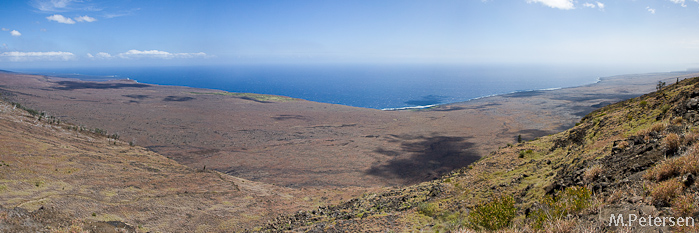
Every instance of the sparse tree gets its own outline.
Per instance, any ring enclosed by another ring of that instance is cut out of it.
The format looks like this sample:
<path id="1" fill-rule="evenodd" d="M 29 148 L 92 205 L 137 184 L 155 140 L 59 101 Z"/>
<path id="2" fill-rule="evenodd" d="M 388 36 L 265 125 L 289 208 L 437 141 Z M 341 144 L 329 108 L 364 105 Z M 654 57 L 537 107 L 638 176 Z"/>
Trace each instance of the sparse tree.
<path id="1" fill-rule="evenodd" d="M 659 80 L 657 86 L 656 84 L 656 89 L 659 91 L 660 90 L 664 87 L 666 86 L 666 82 L 660 81 Z"/>

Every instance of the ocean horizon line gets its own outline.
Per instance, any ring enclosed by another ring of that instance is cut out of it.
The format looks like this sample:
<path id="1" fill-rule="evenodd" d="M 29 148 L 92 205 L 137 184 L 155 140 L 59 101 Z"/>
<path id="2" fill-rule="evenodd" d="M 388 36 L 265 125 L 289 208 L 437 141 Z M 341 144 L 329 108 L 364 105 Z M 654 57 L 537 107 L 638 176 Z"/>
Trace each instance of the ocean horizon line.
<path id="1" fill-rule="evenodd" d="M 581 74 L 575 70 L 556 73 L 548 73 L 537 70 L 527 73 L 517 69 L 496 73 L 480 72 L 476 71 L 472 74 L 470 69 L 454 69 L 445 71 L 433 68 L 430 73 L 417 69 L 418 74 L 406 76 L 410 71 L 398 70 L 398 76 L 390 73 L 387 77 L 385 70 L 377 70 L 349 69 L 349 74 L 345 74 L 345 70 L 322 70 L 309 73 L 304 70 L 287 69 L 273 70 L 269 76 L 245 73 L 220 72 L 216 73 L 211 71 L 185 67 L 174 70 L 147 70 L 140 73 L 127 70 L 120 73 L 116 70 L 61 70 L 19 71 L 23 73 L 63 78 L 71 78 L 88 81 L 129 80 L 141 83 L 170 86 L 178 86 L 234 92 L 285 96 L 317 102 L 388 111 L 423 109 L 472 101 L 495 96 L 536 91 L 547 91 L 597 84 L 607 77 L 642 73 L 621 73 L 594 75 L 595 71 Z M 515 90 L 515 88 L 528 86 L 535 88 Z M 307 73 L 312 77 L 306 78 Z"/>

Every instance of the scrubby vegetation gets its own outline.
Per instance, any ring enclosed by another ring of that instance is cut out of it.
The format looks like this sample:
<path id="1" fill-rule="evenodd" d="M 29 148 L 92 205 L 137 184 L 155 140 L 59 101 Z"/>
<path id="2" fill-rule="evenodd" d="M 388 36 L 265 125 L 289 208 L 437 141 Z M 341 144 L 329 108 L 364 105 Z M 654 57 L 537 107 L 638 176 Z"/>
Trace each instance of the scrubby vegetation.
<path id="1" fill-rule="evenodd" d="M 407 208 L 378 211 L 364 211 L 361 218 L 336 218 L 334 214 L 310 215 L 298 224 L 285 218 L 285 229 L 308 230 L 317 229 L 317 223 L 322 222 L 323 229 L 361 229 L 372 224 L 367 219 L 403 224 L 398 228 L 407 231 L 418 230 L 438 232 L 508 231 L 519 232 L 598 232 L 619 231 L 634 232 L 640 230 L 639 226 L 618 227 L 609 225 L 604 215 L 622 212 L 656 216 L 697 216 L 697 203 L 699 191 L 695 179 L 699 171 L 699 79 L 693 78 L 671 85 L 658 85 L 658 92 L 606 106 L 587 115 L 572 129 L 536 140 L 507 145 L 466 168 L 460 169 L 428 184 L 441 190 L 436 196 L 426 196 L 424 202 L 416 203 L 403 202 Z M 662 228 L 663 231 L 698 231 L 697 227 L 673 227 Z M 416 197 L 423 195 L 405 189 L 401 195 Z M 357 210 L 347 206 L 337 211 L 350 213 Z M 280 229 L 272 224 L 263 229 Z"/>
<path id="2" fill-rule="evenodd" d="M 511 226 L 512 221 L 516 215 L 516 211 L 514 199 L 510 196 L 502 196 L 482 205 L 475 207 L 468 215 L 469 226 L 474 229 L 478 229 L 489 230 L 489 231 L 502 229 Z"/>
<path id="3" fill-rule="evenodd" d="M 269 95 L 250 93 L 222 92 L 191 92 L 191 94 L 204 95 L 217 95 L 230 96 L 262 102 L 283 102 L 297 100 L 297 99 L 289 97 L 273 95 Z"/>

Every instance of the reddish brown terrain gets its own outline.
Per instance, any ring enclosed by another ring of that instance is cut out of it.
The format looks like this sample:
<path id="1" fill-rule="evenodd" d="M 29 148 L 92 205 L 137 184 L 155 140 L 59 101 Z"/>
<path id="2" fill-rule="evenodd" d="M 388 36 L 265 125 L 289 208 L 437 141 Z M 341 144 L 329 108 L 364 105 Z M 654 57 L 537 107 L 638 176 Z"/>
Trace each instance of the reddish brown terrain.
<path id="1" fill-rule="evenodd" d="M 144 148 L 130 145 L 122 141 L 116 141 L 105 136 L 79 130 L 72 125 L 34 116 L 9 103 L 0 100 L 0 232 L 51 232 L 55 230 L 65 230 L 60 232 L 84 232 L 77 230 L 84 229 L 93 232 L 114 232 L 116 228 L 133 232 L 238 232 L 264 223 L 277 215 L 334 203 L 360 194 L 352 190 L 334 190 L 292 189 L 232 177 L 215 171 L 189 168 Z"/>
<path id="2" fill-rule="evenodd" d="M 125 80 L 97 82 L 0 72 L 0 183 L 0 232 L 64 232 L 87 229 L 97 232 L 113 232 L 118 229 L 134 232 L 162 231 L 167 232 L 224 232 L 267 229 L 286 229 L 308 220 L 307 212 L 340 218 L 332 214 L 335 209 L 367 204 L 363 200 L 367 198 L 400 211 L 412 206 L 401 204 L 404 200 L 423 202 L 442 192 L 434 181 L 412 186 L 403 186 L 433 179 L 446 172 L 464 167 L 497 149 L 515 141 L 518 135 L 527 140 L 569 128 L 590 111 L 614 102 L 652 91 L 660 79 L 669 83 L 698 74 L 666 73 L 612 77 L 588 86 L 555 90 L 515 93 L 417 111 L 384 111 L 318 103 L 278 96 L 232 93 L 211 90 L 143 84 Z M 419 219 L 393 226 L 406 230 L 413 226 L 430 227 Z M 364 212 L 340 211 L 342 216 L 363 219 Z M 487 159 L 476 164 L 475 172 L 492 166 Z M 301 218 L 286 219 L 293 212 L 307 217 Z M 384 214 L 379 218 L 393 218 L 404 215 Z M 519 150 L 523 143 L 502 150 Z"/>
<path id="3" fill-rule="evenodd" d="M 223 91 L 145 84 L 124 80 L 94 82 L 11 73 L 0 73 L 0 90 L 5 98 L 56 117 L 65 122 L 76 122 L 89 129 L 99 128 L 111 134 L 117 133 L 123 141 L 129 141 L 145 147 L 194 169 L 212 169 L 241 178 L 288 187 L 380 187 L 411 184 L 436 178 L 442 173 L 465 166 L 503 145 L 516 141 L 517 135 L 522 135 L 525 140 L 553 133 L 569 127 L 588 112 L 605 105 L 652 91 L 658 80 L 674 81 L 676 76 L 688 75 L 684 73 L 667 73 L 613 77 L 592 85 L 548 91 L 525 92 L 487 98 L 420 111 L 384 111 L 320 103 L 283 97 L 228 93 Z"/>

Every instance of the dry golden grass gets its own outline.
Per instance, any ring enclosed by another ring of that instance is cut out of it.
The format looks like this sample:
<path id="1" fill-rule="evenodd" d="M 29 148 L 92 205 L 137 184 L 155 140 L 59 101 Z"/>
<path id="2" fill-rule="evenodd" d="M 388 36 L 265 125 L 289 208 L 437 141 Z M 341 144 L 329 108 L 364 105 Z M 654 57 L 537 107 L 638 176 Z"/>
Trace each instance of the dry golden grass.
<path id="1" fill-rule="evenodd" d="M 684 121 L 682 117 L 677 117 L 671 120 L 672 125 L 673 124 L 676 125 L 681 125 L 683 122 Z"/>
<path id="2" fill-rule="evenodd" d="M 625 191 L 620 190 L 616 189 L 618 190 L 613 190 L 611 194 L 605 199 L 606 202 L 611 203 L 616 203 L 621 200 L 628 195 L 627 194 Z"/>
<path id="3" fill-rule="evenodd" d="M 578 221 L 574 219 L 557 219 L 557 220 L 549 222 L 547 222 L 542 231 L 542 232 L 551 233 L 561 233 L 574 232 L 578 225 Z"/>
<path id="4" fill-rule="evenodd" d="M 678 135 L 674 133 L 670 133 L 666 135 L 666 136 L 663 140 L 663 144 L 666 150 L 675 151 L 680 148 L 681 143 L 681 139 L 680 139 L 679 135 Z"/>
<path id="5" fill-rule="evenodd" d="M 693 216 L 693 215 L 696 211 L 696 206 L 694 198 L 692 194 L 685 194 L 679 196 L 673 200 L 672 201 L 672 210 L 675 214 L 679 216 L 688 217 Z"/>
<path id="6" fill-rule="evenodd" d="M 628 147 L 629 145 L 628 141 L 625 140 L 620 142 L 617 145 L 618 148 L 620 149 L 624 149 Z"/>
<path id="7" fill-rule="evenodd" d="M 653 187 L 650 194 L 656 202 L 659 201 L 663 201 L 669 203 L 676 197 L 681 194 L 683 188 L 681 182 L 677 179 L 672 179 L 661 182 Z"/>
<path id="8" fill-rule="evenodd" d="M 90 231 L 85 229 L 85 225 L 81 222 L 77 220 L 73 220 L 70 226 L 64 228 L 52 229 L 51 229 L 50 233 L 89 233 Z"/>
<path id="9" fill-rule="evenodd" d="M 656 123 L 655 123 L 649 128 L 651 132 L 660 132 L 664 130 L 667 126 L 667 124 L 662 122 L 658 122 Z"/>
<path id="10" fill-rule="evenodd" d="M 699 145 L 695 145 L 693 148 L 682 156 L 666 160 L 652 168 L 647 170 L 643 177 L 648 180 L 661 181 L 680 175 L 688 173 L 699 174 Z"/>
<path id="11" fill-rule="evenodd" d="M 595 180 L 601 174 L 605 171 L 604 170 L 603 166 L 599 164 L 596 164 L 587 169 L 583 175 L 583 178 L 586 183 L 589 183 Z"/>

